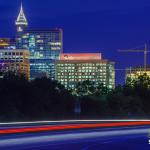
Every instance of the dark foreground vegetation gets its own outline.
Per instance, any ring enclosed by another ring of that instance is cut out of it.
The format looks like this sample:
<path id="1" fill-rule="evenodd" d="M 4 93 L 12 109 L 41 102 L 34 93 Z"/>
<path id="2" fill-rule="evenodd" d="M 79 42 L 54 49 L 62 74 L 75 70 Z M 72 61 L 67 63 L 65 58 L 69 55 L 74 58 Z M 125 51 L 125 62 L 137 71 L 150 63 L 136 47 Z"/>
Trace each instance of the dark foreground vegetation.
<path id="1" fill-rule="evenodd" d="M 137 80 L 132 80 L 128 79 L 128 81 L 125 86 L 118 85 L 115 89 L 111 91 L 109 90 L 100 83 L 96 88 L 93 83 L 89 81 L 86 81 L 77 85 L 76 91 L 71 94 L 72 92 L 65 90 L 64 86 L 63 86 L 56 81 L 52 81 L 46 78 L 36 79 L 33 81 L 28 81 L 22 76 L 17 76 L 12 73 L 7 73 L 4 77 L 0 79 L 0 121 L 14 121 L 37 120 L 46 120 L 69 119 L 73 119 L 78 118 L 89 119 L 94 118 L 92 119 L 116 118 L 116 119 L 120 118 L 124 119 L 129 118 L 150 118 L 150 78 L 146 74 L 139 76 Z M 81 110 L 81 114 L 75 114 L 75 108 L 77 103 L 80 104 Z"/>

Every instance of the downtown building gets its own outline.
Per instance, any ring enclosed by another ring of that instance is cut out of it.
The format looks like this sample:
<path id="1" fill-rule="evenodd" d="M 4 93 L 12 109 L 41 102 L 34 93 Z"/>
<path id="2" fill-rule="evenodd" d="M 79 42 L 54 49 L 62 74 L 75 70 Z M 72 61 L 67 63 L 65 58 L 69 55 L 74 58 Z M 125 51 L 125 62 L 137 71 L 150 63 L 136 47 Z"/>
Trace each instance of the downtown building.
<path id="1" fill-rule="evenodd" d="M 30 54 L 28 50 L 26 49 L 16 49 L 16 39 L 8 38 L 0 38 L 0 70 L 1 76 L 2 78 L 4 74 L 8 72 L 12 72 L 17 75 L 24 75 L 29 81 L 30 77 L 30 61 L 29 63 Z M 22 11 L 22 7 L 21 5 L 21 9 Z"/>
<path id="2" fill-rule="evenodd" d="M 63 53 L 65 54 L 60 54 L 60 59 L 56 61 L 56 80 L 65 86 L 65 88 L 70 89 L 74 89 L 79 82 L 82 82 L 87 80 L 92 81 L 96 84 L 95 85 L 99 84 L 100 83 L 104 83 L 102 84 L 110 89 L 113 89 L 115 86 L 115 63 L 105 59 L 102 59 L 101 53 L 80 53 L 76 54 L 72 53 L 68 54 Z"/>
<path id="3" fill-rule="evenodd" d="M 140 66 L 136 67 L 131 67 L 126 69 L 125 80 L 127 81 L 129 79 L 133 80 L 138 78 L 140 76 L 145 74 L 150 77 L 150 67 L 147 67 L 145 71 L 145 68 L 143 66 Z"/>
<path id="4" fill-rule="evenodd" d="M 16 47 L 18 49 L 28 49 L 30 53 L 30 79 L 32 80 L 36 78 L 47 77 L 51 78 L 53 81 L 55 77 L 55 60 L 58 60 L 59 58 L 60 53 L 63 51 L 63 33 L 62 29 L 57 28 L 55 29 L 47 30 L 39 29 L 35 29 L 31 30 L 27 29 L 28 25 L 28 23 L 24 13 L 22 5 L 21 6 L 20 12 L 19 14 L 16 23 L 17 28 Z"/>
<path id="5" fill-rule="evenodd" d="M 17 75 L 24 75 L 29 81 L 30 75 L 30 69 L 29 58 L 30 54 L 29 56 L 29 52 L 28 50 L 10 49 L 12 50 L 8 49 L 0 49 L 0 71 L 3 75 L 4 74 L 8 72 L 12 72 Z"/>

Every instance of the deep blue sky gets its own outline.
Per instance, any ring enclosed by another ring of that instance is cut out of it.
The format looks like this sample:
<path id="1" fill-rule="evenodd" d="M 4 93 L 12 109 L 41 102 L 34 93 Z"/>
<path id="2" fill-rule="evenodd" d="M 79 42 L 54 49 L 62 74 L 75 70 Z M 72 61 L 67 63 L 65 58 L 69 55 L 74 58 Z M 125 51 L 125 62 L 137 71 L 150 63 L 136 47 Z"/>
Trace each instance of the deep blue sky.
<path id="1" fill-rule="evenodd" d="M 116 68 L 124 69 L 126 67 L 143 64 L 143 54 L 135 53 L 130 54 L 126 54 L 118 53 L 116 49 L 126 49 L 136 47 L 145 43 L 147 41 L 150 46 L 150 0 L 23 0 L 24 9 L 29 23 L 29 27 L 34 28 L 48 28 L 59 27 L 63 28 L 64 32 L 64 52 L 103 52 L 103 57 L 111 60 L 116 62 Z M 21 0 L 0 0 L 0 36 L 2 37 L 15 36 L 15 21 L 19 11 Z M 117 83 L 124 81 L 123 72 L 117 70 Z"/>

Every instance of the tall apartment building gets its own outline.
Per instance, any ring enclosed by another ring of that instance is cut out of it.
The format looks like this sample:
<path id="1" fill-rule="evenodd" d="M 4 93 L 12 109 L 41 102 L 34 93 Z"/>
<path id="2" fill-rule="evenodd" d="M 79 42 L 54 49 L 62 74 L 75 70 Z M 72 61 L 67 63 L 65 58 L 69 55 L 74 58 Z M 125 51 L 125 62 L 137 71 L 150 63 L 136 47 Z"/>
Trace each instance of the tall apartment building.
<path id="1" fill-rule="evenodd" d="M 95 86 L 96 85 L 100 83 L 103 83 L 103 85 L 109 87 L 107 88 L 113 89 L 115 86 L 115 76 L 114 65 L 115 63 L 105 59 L 102 59 L 102 58 L 100 53 L 87 53 L 83 54 L 83 53 L 74 54 L 70 53 L 71 54 L 62 54 L 60 55 L 60 59 L 56 61 L 56 79 L 68 89 L 74 89 L 78 82 L 80 82 L 88 80 L 95 82 Z"/>
<path id="2" fill-rule="evenodd" d="M 13 72 L 18 75 L 20 74 L 24 74 L 27 79 L 31 78 L 30 77 L 30 72 L 29 55 L 29 51 L 27 50 L 17 50 L 19 49 L 12 50 L 4 49 L 2 50 L 1 48 L 0 53 L 0 72 L 5 73 L 5 72 L 9 72 L 9 71 Z"/>

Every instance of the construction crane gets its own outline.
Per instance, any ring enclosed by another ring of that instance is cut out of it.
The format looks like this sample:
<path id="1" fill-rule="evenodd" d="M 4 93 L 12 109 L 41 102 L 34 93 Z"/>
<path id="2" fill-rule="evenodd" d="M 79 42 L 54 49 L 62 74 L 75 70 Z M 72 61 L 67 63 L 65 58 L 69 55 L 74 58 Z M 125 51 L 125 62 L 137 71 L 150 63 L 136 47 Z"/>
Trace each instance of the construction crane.
<path id="1" fill-rule="evenodd" d="M 150 51 L 147 50 L 147 44 L 145 43 L 143 51 L 142 49 L 140 50 L 137 49 L 137 50 L 130 49 L 126 50 L 118 50 L 118 52 L 143 52 L 144 54 L 144 71 L 148 70 L 147 69 L 147 53 L 150 52 Z"/>

